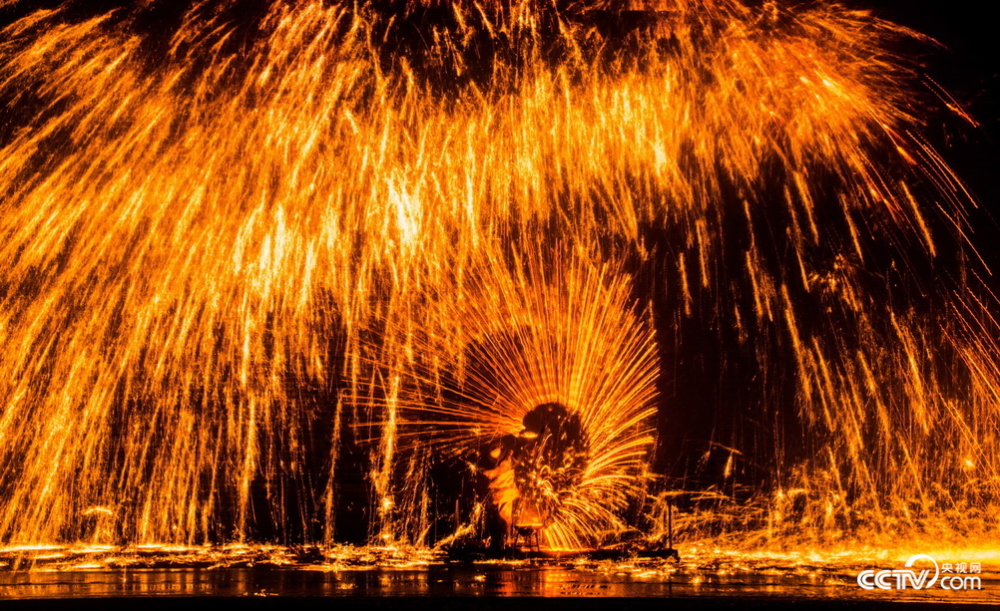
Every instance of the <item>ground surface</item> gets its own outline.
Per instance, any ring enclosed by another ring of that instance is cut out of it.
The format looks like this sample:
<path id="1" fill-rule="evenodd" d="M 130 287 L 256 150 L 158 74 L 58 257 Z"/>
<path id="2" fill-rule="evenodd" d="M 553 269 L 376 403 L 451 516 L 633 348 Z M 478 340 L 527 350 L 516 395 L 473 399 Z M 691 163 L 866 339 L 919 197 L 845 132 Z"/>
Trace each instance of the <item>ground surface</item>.
<path id="1" fill-rule="evenodd" d="M 241 599 L 244 607 L 268 606 L 293 597 L 297 606 L 329 603 L 332 596 L 339 599 L 338 606 L 380 608 L 409 602 L 434 603 L 437 610 L 466 607 L 471 596 L 479 609 L 501 608 L 512 603 L 505 597 L 556 597 L 548 607 L 586 609 L 599 603 L 583 599 L 617 597 L 615 609 L 654 608 L 668 599 L 702 608 L 782 607 L 805 604 L 813 608 L 867 608 L 899 605 L 1000 604 L 1000 551 L 933 551 L 941 570 L 949 562 L 955 575 L 963 564 L 980 563 L 981 589 L 955 591 L 940 588 L 866 591 L 857 585 L 857 574 L 864 569 L 902 569 L 908 554 L 870 550 L 830 552 L 740 552 L 702 546 L 683 547 L 681 562 L 635 558 L 613 561 L 596 561 L 575 555 L 538 561 L 447 563 L 433 552 L 391 548 L 333 548 L 321 551 L 267 547 L 187 548 L 149 547 L 145 548 L 77 547 L 0 549 L 0 596 L 6 608 L 40 608 L 73 604 L 71 608 L 125 608 L 142 596 L 144 606 L 175 606 L 190 598 Z"/>

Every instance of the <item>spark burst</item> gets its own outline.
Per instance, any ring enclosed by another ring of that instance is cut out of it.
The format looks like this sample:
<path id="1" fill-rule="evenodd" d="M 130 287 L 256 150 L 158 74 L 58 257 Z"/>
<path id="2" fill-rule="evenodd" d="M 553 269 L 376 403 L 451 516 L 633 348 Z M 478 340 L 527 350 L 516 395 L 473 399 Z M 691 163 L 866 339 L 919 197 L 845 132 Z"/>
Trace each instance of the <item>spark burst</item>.
<path id="1" fill-rule="evenodd" d="M 1000 489 L 1000 364 L 995 301 L 969 239 L 968 198 L 960 182 L 921 135 L 915 68 L 890 50 L 916 34 L 836 4 L 677 0 L 641 6 L 646 17 L 627 25 L 608 3 L 415 3 L 394 11 L 369 3 L 267 1 L 261 14 L 236 20 L 239 2 L 193 2 L 167 34 L 152 35 L 143 20 L 163 6 L 153 2 L 100 15 L 66 6 L 42 11 L 8 0 L 0 7 L 17 15 L 2 31 L 0 89 L 9 117 L 0 152 L 0 270 L 0 494 L 0 541 L 36 544 L 98 536 L 145 542 L 231 541 L 261 536 L 333 539 L 342 430 L 350 422 L 379 422 L 379 441 L 371 456 L 373 495 L 380 503 L 412 480 L 397 468 L 409 370 L 416 361 L 455 364 L 470 386 L 465 420 L 486 419 L 505 432 L 540 401 L 557 401 L 586 420 L 606 412 L 623 449 L 601 449 L 603 428 L 589 429 L 592 456 L 622 456 L 620 475 L 637 467 L 650 381 L 649 329 L 627 313 L 622 259 L 635 258 L 663 280 L 649 300 L 664 345 L 680 346 L 690 330 L 705 328 L 740 354 L 755 381 L 740 407 L 775 425 L 757 445 L 770 445 L 769 521 L 793 536 L 880 523 L 920 529 L 934 512 L 972 508 L 988 516 Z M 535 274 L 488 292 L 510 250 L 545 261 L 553 232 L 588 260 L 567 266 L 592 304 Z M 543 321 L 504 329 L 477 359 L 507 363 L 518 376 L 500 383 L 440 352 L 440 337 L 469 335 L 515 315 L 518 307 Z M 636 364 L 619 379 L 586 368 Z M 359 413 L 344 408 L 366 392 L 380 395 Z M 445 293 L 477 295 L 475 308 L 438 297 Z M 539 378 L 542 354 L 549 350 L 554 378 Z M 791 509 L 789 490 L 809 499 L 806 512 Z M 570 317 L 545 316 L 544 294 Z M 927 268 L 939 273 L 934 287 L 915 286 Z M 663 420 L 698 406 L 664 404 Z M 114 522 L 87 532 L 84 514 Z M 489 412 L 493 395 L 510 401 L 502 412 Z M 590 531 L 567 523 L 564 541 Z M 586 314 L 598 323 L 574 337 Z M 390 373 L 372 383 L 372 362 Z"/>
<path id="2" fill-rule="evenodd" d="M 425 318 L 425 328 L 411 330 L 416 349 L 406 364 L 392 372 L 376 363 L 372 380 L 391 380 L 395 392 L 373 401 L 383 384 L 374 383 L 353 401 L 400 417 L 396 423 L 401 449 L 467 455 L 470 449 L 492 451 L 497 463 L 490 473 L 492 497 L 508 525 L 537 528 L 548 547 L 579 550 L 596 545 L 604 536 L 625 530 L 622 514 L 645 488 L 647 463 L 652 445 L 658 363 L 657 349 L 649 317 L 636 314 L 630 301 L 631 279 L 616 266 L 593 267 L 592 259 L 557 249 L 558 256 L 515 261 L 513 269 L 493 260 L 471 273 L 472 278 L 425 305 L 435 313 Z"/>

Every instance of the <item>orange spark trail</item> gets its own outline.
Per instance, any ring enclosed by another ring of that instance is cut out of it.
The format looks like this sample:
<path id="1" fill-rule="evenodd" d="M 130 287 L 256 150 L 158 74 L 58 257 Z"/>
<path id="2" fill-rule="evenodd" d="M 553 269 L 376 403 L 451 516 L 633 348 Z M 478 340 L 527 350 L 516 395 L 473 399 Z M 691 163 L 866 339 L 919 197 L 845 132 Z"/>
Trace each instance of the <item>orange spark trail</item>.
<path id="1" fill-rule="evenodd" d="M 892 50 L 920 35 L 835 3 L 667 0 L 634 6 L 633 24 L 610 3 L 509 1 L 411 4 L 394 12 L 374 3 L 272 0 L 261 15 L 236 20 L 239 2 L 192 2 L 174 29 L 155 35 L 142 23 L 149 3 L 85 17 L 67 7 L 32 12 L 9 0 L 0 6 L 22 11 L 0 34 L 0 94 L 13 118 L 0 137 L 0 390 L 0 542 L 28 544 L 100 539 L 188 544 L 253 539 L 262 523 L 282 542 L 313 522 L 332 541 L 343 426 L 377 430 L 369 461 L 375 535 L 416 540 L 427 530 L 419 515 L 422 461 L 413 450 L 508 434 L 537 405 L 554 401 L 581 420 L 591 448 L 581 475 L 550 510 L 549 544 L 568 547 L 595 539 L 595 529 L 623 529 L 623 509 L 642 495 L 641 477 L 651 460 L 653 406 L 668 427 L 681 407 L 653 398 L 654 379 L 669 369 L 653 347 L 691 328 L 733 333 L 760 384 L 790 385 L 789 393 L 767 388 L 732 412 L 759 422 L 795 420 L 805 442 L 796 456 L 779 430 L 768 441 L 778 461 L 762 490 L 771 531 L 806 538 L 841 529 L 922 528 L 935 516 L 968 511 L 987 528 L 1000 494 L 1000 356 L 992 281 L 969 240 L 968 197 L 960 180 L 922 137 L 917 68 Z M 668 296 L 644 294 L 629 266 L 658 270 Z M 451 376 L 473 385 L 460 405 L 441 400 Z M 409 443 L 413 427 L 439 416 L 451 424 Z M 460 355 L 473 353 L 499 373 L 487 382 Z"/>

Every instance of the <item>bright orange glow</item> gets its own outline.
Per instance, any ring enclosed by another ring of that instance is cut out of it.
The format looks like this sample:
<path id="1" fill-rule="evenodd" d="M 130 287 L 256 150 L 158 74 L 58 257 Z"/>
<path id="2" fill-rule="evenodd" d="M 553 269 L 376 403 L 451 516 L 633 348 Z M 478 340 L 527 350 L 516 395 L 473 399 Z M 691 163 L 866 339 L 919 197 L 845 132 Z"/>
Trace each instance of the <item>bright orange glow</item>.
<path id="1" fill-rule="evenodd" d="M 984 265 L 969 242 L 966 188 L 922 136 L 914 67 L 891 50 L 918 35 L 839 4 L 673 0 L 635 5 L 650 21 L 609 34 L 587 12 L 611 3 L 565 2 L 545 13 L 532 1 L 447 3 L 453 22 L 424 38 L 420 63 L 410 59 L 386 14 L 370 4 L 274 0 L 250 37 L 206 3 L 197 1 L 162 46 L 127 10 L 86 18 L 40 9 L 0 32 L 0 97 L 21 115 L 0 146 L 0 541 L 13 546 L 73 541 L 195 544 L 245 541 L 255 517 L 281 524 L 320 522 L 331 533 L 340 493 L 336 468 L 345 426 L 371 432 L 372 529 L 385 541 L 425 542 L 430 522 L 424 477 L 429 453 L 519 434 L 526 414 L 541 403 L 559 403 L 581 420 L 590 448 L 582 474 L 538 511 L 549 547 L 577 548 L 626 529 L 625 508 L 645 494 L 656 412 L 670 425 L 672 407 L 656 394 L 657 376 L 670 374 L 671 347 L 659 352 L 655 331 L 700 325 L 733 334 L 765 384 L 789 383 L 792 392 L 763 393 L 758 403 L 765 429 L 785 413 L 802 423 L 805 451 L 774 469 L 776 483 L 741 507 L 722 500 L 709 511 L 677 516 L 681 536 L 713 536 L 731 527 L 760 540 L 816 541 L 850 532 L 939 531 L 943 538 L 995 532 L 1000 480 L 1000 331 Z M 677 312 L 653 311 L 632 271 L 646 264 L 662 273 Z M 318 423 L 332 423 L 328 472 L 317 482 L 304 471 Z M 504 494 L 542 499 L 541 486 L 509 489 Z M 884 275 L 864 266 L 891 250 Z M 903 303 L 885 298 L 897 285 L 909 287 Z M 659 529 L 666 496 L 650 510 Z M 302 497 L 306 515 L 289 515 L 291 503 Z M 937 274 L 950 251 L 961 264 Z M 934 269 L 932 284 L 916 270 Z"/>
<path id="2" fill-rule="evenodd" d="M 534 260 L 520 261 L 514 273 L 492 261 L 480 269 L 471 269 L 468 280 L 423 302 L 429 313 L 419 323 L 411 322 L 409 357 L 392 370 L 374 360 L 372 380 L 401 379 L 397 393 L 377 402 L 378 388 L 368 387 L 351 401 L 399 413 L 397 423 L 401 449 L 458 453 L 468 447 L 484 447 L 505 437 L 528 442 L 519 456 L 494 455 L 499 464 L 487 473 L 493 499 L 507 523 L 538 528 L 548 545 L 571 550 L 598 544 L 601 533 L 618 532 L 626 528 L 618 514 L 644 489 L 646 461 L 654 440 L 652 427 L 658 362 L 653 333 L 646 317 L 635 314 L 629 304 L 630 278 L 614 268 L 592 269 L 589 264 L 571 264 L 572 253 L 560 252 L 553 265 Z M 577 417 L 577 430 L 527 430 L 525 421 L 537 406 L 558 404 Z M 449 374 L 455 377 L 450 397 L 440 383 Z"/>

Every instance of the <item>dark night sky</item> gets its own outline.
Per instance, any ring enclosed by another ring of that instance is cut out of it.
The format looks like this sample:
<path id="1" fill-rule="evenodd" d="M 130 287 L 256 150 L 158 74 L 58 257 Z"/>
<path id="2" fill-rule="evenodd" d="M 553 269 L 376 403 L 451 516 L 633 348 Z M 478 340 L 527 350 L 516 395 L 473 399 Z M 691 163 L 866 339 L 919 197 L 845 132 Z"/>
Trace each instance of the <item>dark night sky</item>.
<path id="1" fill-rule="evenodd" d="M 854 0 L 850 5 L 873 7 L 876 14 L 919 31 L 936 39 L 947 48 L 940 50 L 928 49 L 928 54 L 924 59 L 928 74 L 955 96 L 981 125 L 980 129 L 963 128 L 957 123 L 928 126 L 928 135 L 935 140 L 961 177 L 970 185 L 984 207 L 991 209 L 993 218 L 1000 218 L 1000 189 L 996 182 L 996 169 L 1000 154 L 1000 64 L 998 60 L 997 27 L 990 4 L 968 0 Z"/>

